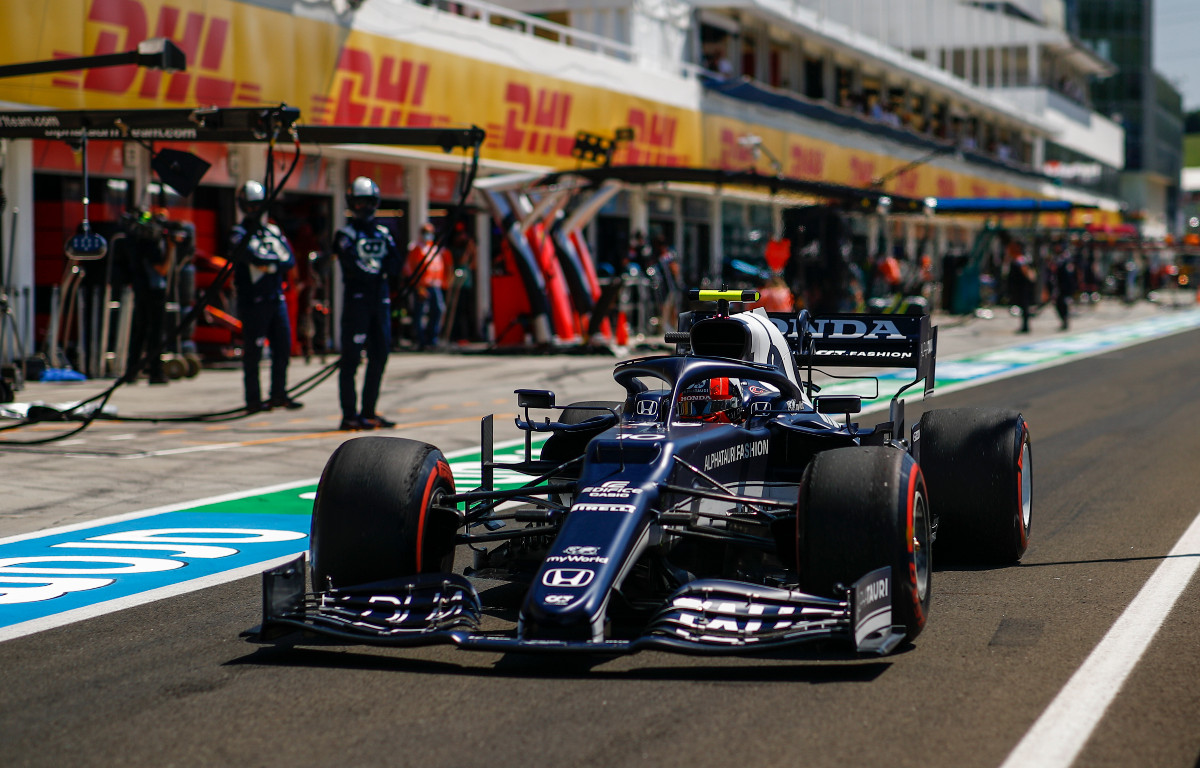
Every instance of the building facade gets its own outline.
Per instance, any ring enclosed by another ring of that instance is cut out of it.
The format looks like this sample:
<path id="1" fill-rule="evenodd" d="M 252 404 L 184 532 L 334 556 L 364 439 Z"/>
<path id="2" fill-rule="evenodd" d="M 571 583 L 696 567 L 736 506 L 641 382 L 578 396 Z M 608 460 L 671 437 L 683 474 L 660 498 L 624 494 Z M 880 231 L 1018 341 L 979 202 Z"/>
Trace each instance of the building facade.
<path id="1" fill-rule="evenodd" d="M 0 64 L 127 51 L 149 37 L 170 37 L 189 55 L 187 72 L 169 73 L 125 67 L 0 80 L 0 103 L 6 109 L 118 109 L 279 104 L 298 106 L 306 123 L 350 125 L 478 125 L 486 129 L 482 175 L 575 168 L 572 148 L 577 131 L 606 136 L 633 129 L 614 157 L 615 164 L 749 169 L 918 197 L 1063 197 L 1097 206 L 1087 220 L 1115 219 L 1120 205 L 1108 177 L 1124 164 L 1122 130 L 1090 107 L 1086 84 L 1107 74 L 1110 65 L 1071 40 L 1058 19 L 1004 10 L 997 26 L 995 4 L 932 0 L 799 0 L 508 0 L 504 3 L 395 0 L 52 0 L 4 5 Z M 675 246 L 691 280 L 717 279 L 721 262 L 778 227 L 783 208 L 809 201 L 740 191 L 663 185 L 658 191 L 628 190 L 612 200 L 587 233 L 600 261 L 617 258 L 632 232 L 656 233 Z M 361 173 L 378 179 L 400 240 L 415 239 L 420 225 L 452 199 L 461 157 L 397 147 L 307 147 L 284 196 L 298 252 L 324 250 L 342 215 L 341 195 L 348 180 Z M 23 215 L 3 224 L 14 229 L 14 287 L 32 294 L 22 327 L 29 344 L 63 264 L 62 242 L 80 218 L 79 156 L 63 142 L 19 140 L 4 144 L 3 190 Z M 266 158 L 261 145 L 183 145 L 213 166 L 190 199 L 165 198 L 175 215 L 196 222 L 198 248 L 218 255 L 234 216 L 233 191 L 243 181 L 264 176 Z M 92 220 L 115 220 L 127 207 L 146 207 L 156 190 L 144 147 L 96 141 L 90 150 Z M 868 252 L 966 247 L 980 221 L 866 218 L 858 235 Z M 485 249 L 492 227 L 481 214 L 475 230 Z M 479 302 L 486 307 L 488 280 L 481 274 Z"/>
<path id="2" fill-rule="evenodd" d="M 1183 120 L 1181 95 L 1165 78 L 1154 70 L 1153 0 L 1073 0 L 1071 22 L 1076 34 L 1102 56 L 1117 64 L 1117 75 L 1092 84 L 1092 98 L 1098 109 L 1118 120 L 1125 127 L 1126 163 L 1121 178 L 1121 196 L 1141 224 L 1143 235 L 1158 236 L 1181 233 L 1180 176 L 1183 165 Z"/>

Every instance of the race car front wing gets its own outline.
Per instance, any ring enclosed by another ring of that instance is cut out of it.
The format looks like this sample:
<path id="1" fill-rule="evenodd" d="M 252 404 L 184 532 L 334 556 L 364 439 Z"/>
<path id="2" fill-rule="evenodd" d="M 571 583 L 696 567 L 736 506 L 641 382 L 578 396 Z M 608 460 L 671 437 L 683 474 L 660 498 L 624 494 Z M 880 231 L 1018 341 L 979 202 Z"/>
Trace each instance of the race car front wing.
<path id="1" fill-rule="evenodd" d="M 889 591 L 868 588 L 890 578 L 890 567 L 871 572 L 846 589 L 844 600 L 820 597 L 797 591 L 718 579 L 699 580 L 686 584 L 670 596 L 639 637 L 633 639 L 557 640 L 524 638 L 515 632 L 484 632 L 479 628 L 484 609 L 472 582 L 456 574 L 432 574 L 316 593 L 306 593 L 306 560 L 303 556 L 263 573 L 263 624 L 242 634 L 254 642 L 290 645 L 319 637 L 350 643 L 390 646 L 452 644 L 469 650 L 625 653 L 653 649 L 699 654 L 753 652 L 824 639 L 846 639 L 859 653 L 888 654 L 904 639 L 904 627 L 892 627 Z"/>

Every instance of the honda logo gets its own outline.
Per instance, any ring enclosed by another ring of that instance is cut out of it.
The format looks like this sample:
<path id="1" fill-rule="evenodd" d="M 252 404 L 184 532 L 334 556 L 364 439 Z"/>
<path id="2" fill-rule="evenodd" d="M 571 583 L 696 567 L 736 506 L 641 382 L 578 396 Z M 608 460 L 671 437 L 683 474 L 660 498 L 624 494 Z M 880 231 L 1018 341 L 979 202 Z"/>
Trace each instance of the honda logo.
<path id="1" fill-rule="evenodd" d="M 578 588 L 586 586 L 591 583 L 596 573 L 589 569 L 576 569 L 556 568 L 545 572 L 542 582 L 545 586 L 562 588 L 563 587 Z"/>
<path id="2" fill-rule="evenodd" d="M 655 416 L 658 412 L 658 402 L 655 400 L 639 400 L 636 405 L 636 411 L 638 415 L 647 416 Z"/>

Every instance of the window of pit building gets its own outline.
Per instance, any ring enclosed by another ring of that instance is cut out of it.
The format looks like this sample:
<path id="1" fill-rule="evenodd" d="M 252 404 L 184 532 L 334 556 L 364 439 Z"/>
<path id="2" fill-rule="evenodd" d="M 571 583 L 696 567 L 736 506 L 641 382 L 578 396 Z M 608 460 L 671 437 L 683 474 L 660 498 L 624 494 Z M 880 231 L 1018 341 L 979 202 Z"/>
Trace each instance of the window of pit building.
<path id="1" fill-rule="evenodd" d="M 700 65 L 723 78 L 735 77 L 740 71 L 734 61 L 734 54 L 739 38 L 736 23 L 731 20 L 718 19 L 706 14 L 700 26 Z"/>
<path id="2" fill-rule="evenodd" d="M 823 60 L 818 57 L 805 56 L 804 60 L 805 80 L 805 87 L 804 96 L 814 100 L 820 100 L 825 98 L 823 77 L 824 65 Z"/>

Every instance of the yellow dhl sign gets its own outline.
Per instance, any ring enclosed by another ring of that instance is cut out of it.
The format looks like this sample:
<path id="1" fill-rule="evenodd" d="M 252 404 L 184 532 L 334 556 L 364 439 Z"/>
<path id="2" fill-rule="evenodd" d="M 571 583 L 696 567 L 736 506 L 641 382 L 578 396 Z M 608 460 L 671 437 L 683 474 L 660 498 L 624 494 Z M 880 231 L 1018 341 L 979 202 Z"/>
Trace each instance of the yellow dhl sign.
<path id="1" fill-rule="evenodd" d="M 1039 197 L 1027 189 L 941 168 L 931 162 L 890 176 L 911 162 L 884 154 L 855 149 L 810 137 L 718 115 L 703 115 L 704 165 L 729 170 L 754 170 L 763 174 L 775 174 L 771 156 L 779 162 L 783 174 L 788 177 L 829 182 L 860 188 L 871 188 L 879 178 L 888 178 L 883 190 L 893 194 L 916 198 L 933 197 L 1016 198 Z M 1067 214 L 1039 213 L 1036 224 L 1044 228 L 1081 227 L 1091 224 L 1114 224 L 1120 222 L 1120 214 L 1114 211 L 1079 209 Z M 1001 219 L 1011 226 L 1023 226 L 1029 216 L 1005 215 Z M 767 151 L 755 153 L 753 144 L 744 141 L 747 136 L 756 137 Z"/>
<path id="2" fill-rule="evenodd" d="M 768 153 L 777 159 L 785 176 L 831 182 L 861 188 L 871 187 L 875 181 L 901 168 L 909 162 L 883 154 L 845 147 L 830 142 L 717 115 L 704 115 L 703 120 L 704 131 L 705 165 L 734 171 L 754 168 L 762 173 L 774 173 Z M 889 179 L 884 188 L 887 192 L 910 197 L 1028 197 L 1030 192 L 1013 186 L 950 171 L 928 164 L 909 170 Z M 744 141 L 745 136 L 757 136 L 767 151 L 756 154 L 753 147 Z"/>
<path id="3" fill-rule="evenodd" d="M 299 107 L 307 123 L 380 126 L 431 126 L 477 124 L 487 129 L 486 158 L 553 168 L 574 167 L 571 151 L 577 130 L 611 136 L 618 127 L 633 126 L 635 139 L 616 151 L 617 164 L 699 166 L 774 172 L 765 156 L 757 158 L 738 138 L 754 133 L 782 164 L 784 175 L 865 187 L 907 161 L 716 115 L 708 115 L 612 91 L 507 67 L 232 0 L 46 0 L 36 3 L 0 3 L 1 64 L 124 52 L 150 37 L 169 37 L 187 53 L 187 72 L 168 73 L 129 66 L 50 74 L 0 80 L 0 100 L 61 109 L 104 109 L 258 105 L 284 102 Z M 887 191 L 910 196 L 1028 196 L 1024 190 L 924 165 L 890 180 Z"/>
<path id="4" fill-rule="evenodd" d="M 96 109 L 257 105 L 283 102 L 300 107 L 305 123 L 378 126 L 431 126 L 477 124 L 487 130 L 486 158 L 558 168 L 575 165 L 571 153 L 577 130 L 611 136 L 618 127 L 633 126 L 636 139 L 619 150 L 616 161 L 629 164 L 696 165 L 700 160 L 699 115 L 695 111 L 486 62 L 230 0 L 51 0 L 39 3 L 0 4 L 0 23 L 6 31 L 0 55 L 3 64 L 130 51 L 148 37 L 168 37 L 187 53 L 188 71 L 171 74 L 129 66 L 0 80 L 0 100 L 63 109 Z"/>

